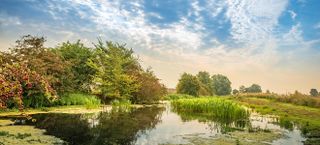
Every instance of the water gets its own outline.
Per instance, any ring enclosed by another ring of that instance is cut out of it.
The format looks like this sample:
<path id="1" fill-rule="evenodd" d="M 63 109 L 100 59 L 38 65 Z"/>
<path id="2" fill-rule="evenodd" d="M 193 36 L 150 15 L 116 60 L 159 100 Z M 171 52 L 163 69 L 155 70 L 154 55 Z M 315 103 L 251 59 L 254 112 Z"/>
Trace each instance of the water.
<path id="1" fill-rule="evenodd" d="M 197 119 L 198 116 L 192 117 L 181 116 L 177 113 L 173 112 L 169 104 L 162 106 L 145 107 L 130 109 L 119 108 L 110 110 L 104 110 L 98 113 L 84 114 L 75 114 L 53 113 L 36 114 L 32 116 L 37 122 L 27 121 L 22 124 L 25 125 L 31 125 L 46 130 L 46 134 L 55 136 L 73 145 L 85 145 L 92 144 L 96 145 L 105 144 L 135 144 L 139 145 L 162 144 L 197 144 L 189 140 L 192 139 L 218 139 L 232 131 L 232 129 L 241 130 L 245 130 L 250 127 L 253 130 L 261 129 L 281 132 L 285 135 L 270 142 L 265 142 L 268 144 L 283 144 L 294 145 L 303 144 L 304 139 L 301 135 L 300 131 L 292 124 L 288 125 L 278 124 L 281 122 L 278 117 L 268 116 L 263 116 L 253 113 L 246 123 L 239 124 L 236 122 L 220 122 L 210 120 L 201 118 Z M 250 138 L 246 140 L 250 142 Z"/>

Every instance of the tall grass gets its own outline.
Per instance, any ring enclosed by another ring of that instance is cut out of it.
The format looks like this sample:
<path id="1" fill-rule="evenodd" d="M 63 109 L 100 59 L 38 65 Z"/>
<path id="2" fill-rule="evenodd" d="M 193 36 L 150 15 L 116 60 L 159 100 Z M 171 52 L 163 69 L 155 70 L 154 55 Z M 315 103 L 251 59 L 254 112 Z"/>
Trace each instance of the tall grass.
<path id="1" fill-rule="evenodd" d="M 211 98 L 208 97 L 206 98 L 183 99 L 172 100 L 171 103 L 175 111 L 181 112 L 194 113 L 199 113 L 203 114 L 208 115 L 214 118 L 228 123 L 239 120 L 247 120 L 250 114 L 248 110 L 242 106 L 232 101 L 221 98 L 215 98 L 217 97 Z"/>
<path id="2" fill-rule="evenodd" d="M 72 94 L 69 94 L 62 97 L 56 102 L 54 103 L 57 105 L 84 105 L 88 108 L 97 108 L 101 105 L 101 101 L 96 96 L 84 94 L 76 93 Z"/>

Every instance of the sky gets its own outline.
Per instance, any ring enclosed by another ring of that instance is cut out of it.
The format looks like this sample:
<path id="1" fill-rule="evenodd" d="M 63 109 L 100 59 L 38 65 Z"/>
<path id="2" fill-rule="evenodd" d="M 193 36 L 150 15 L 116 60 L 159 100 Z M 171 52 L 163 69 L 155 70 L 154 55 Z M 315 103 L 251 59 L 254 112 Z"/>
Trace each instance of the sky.
<path id="1" fill-rule="evenodd" d="M 46 47 L 54 47 L 63 42 L 69 41 L 73 42 L 79 39 L 88 46 L 93 47 L 92 43 L 96 43 L 98 38 L 125 44 L 134 50 L 145 68 L 150 66 L 165 85 L 170 88 L 175 87 L 181 74 L 185 72 L 195 74 L 199 71 L 205 70 L 213 74 L 222 74 L 228 76 L 232 83 L 232 88 L 237 88 L 241 85 L 249 86 L 254 83 L 260 84 L 263 90 L 269 89 L 274 92 L 283 93 L 292 92 L 296 90 L 306 93 L 312 88 L 320 89 L 320 0 L 314 0 L 129 0 L 0 0 L 0 49 L 4 51 L 13 46 L 15 41 L 24 35 L 29 34 L 39 36 L 45 36 L 47 40 Z"/>

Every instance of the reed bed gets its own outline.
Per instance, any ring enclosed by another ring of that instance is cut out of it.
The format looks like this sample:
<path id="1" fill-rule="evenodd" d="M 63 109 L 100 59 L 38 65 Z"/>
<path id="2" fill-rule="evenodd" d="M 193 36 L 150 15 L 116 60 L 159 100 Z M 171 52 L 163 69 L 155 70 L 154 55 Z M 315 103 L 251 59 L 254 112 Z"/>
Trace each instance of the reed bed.
<path id="1" fill-rule="evenodd" d="M 250 116 L 250 112 L 244 107 L 232 101 L 221 98 L 196 98 L 192 99 L 182 99 L 172 100 L 171 103 L 173 107 L 174 111 L 188 113 L 196 113 L 203 114 L 207 116 L 210 116 L 216 119 L 231 122 L 239 120 L 246 120 Z"/>

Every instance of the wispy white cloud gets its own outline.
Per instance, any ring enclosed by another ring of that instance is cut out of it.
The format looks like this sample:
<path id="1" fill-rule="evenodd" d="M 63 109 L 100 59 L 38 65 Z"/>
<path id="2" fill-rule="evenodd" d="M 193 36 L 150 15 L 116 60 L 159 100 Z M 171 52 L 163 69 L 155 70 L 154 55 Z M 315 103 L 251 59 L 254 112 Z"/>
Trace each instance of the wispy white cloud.
<path id="1" fill-rule="evenodd" d="M 4 12 L 0 12 L 0 27 L 3 26 L 10 26 L 17 25 L 21 25 L 21 19 L 20 21 L 19 17 L 13 16 L 11 16 L 7 14 Z"/>
<path id="2" fill-rule="evenodd" d="M 295 19 L 297 15 L 293 10 L 289 10 L 288 12 L 289 12 L 292 19 L 292 20 L 296 20 Z"/>
<path id="3" fill-rule="evenodd" d="M 271 0 L 267 1 L 253 0 L 230 0 L 226 3 L 228 4 L 227 16 L 230 20 L 232 26 L 231 29 L 231 34 L 234 39 L 239 42 L 251 43 L 255 43 L 263 41 L 267 39 L 273 39 L 273 33 L 274 29 L 278 24 L 278 20 L 282 13 L 286 8 L 288 1 L 286 0 Z"/>

